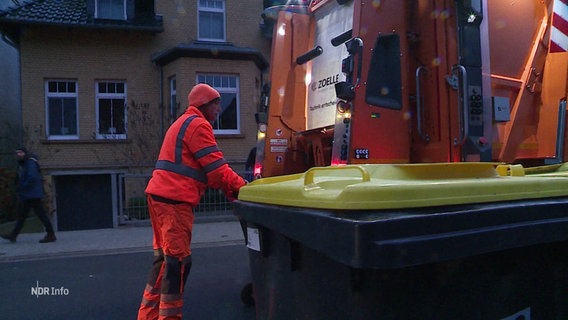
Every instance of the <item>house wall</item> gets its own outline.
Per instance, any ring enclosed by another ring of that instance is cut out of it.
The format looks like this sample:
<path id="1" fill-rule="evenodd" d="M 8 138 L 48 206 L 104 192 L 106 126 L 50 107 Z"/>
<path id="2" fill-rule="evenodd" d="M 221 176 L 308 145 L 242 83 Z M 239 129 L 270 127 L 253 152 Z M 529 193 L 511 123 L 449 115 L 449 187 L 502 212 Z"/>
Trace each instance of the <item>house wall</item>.
<path id="1" fill-rule="evenodd" d="M 60 193 L 66 188 L 60 183 L 76 179 L 81 186 L 88 186 L 92 176 L 103 176 L 113 183 L 107 186 L 113 195 L 105 201 L 112 204 L 112 212 L 81 212 L 90 215 L 112 215 L 113 227 L 121 222 L 116 219 L 121 216 L 119 203 L 140 196 L 140 189 L 130 194 L 120 193 L 122 174 L 148 177 L 155 163 L 163 135 L 169 124 L 168 114 L 169 102 L 169 78 L 175 74 L 177 83 L 178 115 L 187 107 L 187 93 L 195 85 L 197 73 L 209 73 L 238 75 L 240 92 L 240 135 L 217 135 L 218 143 L 230 165 L 237 171 L 242 171 L 249 152 L 256 142 L 256 125 L 254 115 L 258 109 L 261 89 L 268 73 L 263 73 L 253 61 L 194 58 L 179 58 L 161 68 L 152 62 L 152 56 L 181 44 L 189 44 L 197 39 L 197 1 L 156 1 L 156 13 L 163 16 L 164 32 L 154 34 L 146 31 L 98 30 L 78 28 L 23 26 L 20 39 L 22 98 L 22 121 L 24 125 L 24 140 L 29 149 L 39 155 L 45 178 L 49 212 L 74 212 L 82 199 L 72 195 L 73 189 L 68 190 L 69 194 Z M 78 116 L 79 140 L 49 140 L 46 131 L 46 109 L 45 80 L 77 80 L 78 90 Z M 95 83 L 99 80 L 119 80 L 127 82 L 128 118 L 128 140 L 105 140 L 96 138 L 97 123 Z M 259 24 L 263 7 L 261 0 L 226 0 L 227 43 L 235 46 L 258 49 L 269 60 L 270 41 L 262 37 Z M 57 213 L 54 217 L 57 227 L 70 221 L 58 221 Z M 73 224 L 68 228 L 84 227 Z M 70 219 L 63 214 L 61 219 Z"/>
<path id="2" fill-rule="evenodd" d="M 94 168 L 124 168 L 138 165 L 150 170 L 156 158 L 163 130 L 167 129 L 168 121 L 160 122 L 159 117 L 167 117 L 167 110 L 160 110 L 160 69 L 151 62 L 152 55 L 182 43 L 189 43 L 197 38 L 197 7 L 195 1 L 156 1 L 156 13 L 163 15 L 165 32 L 156 34 L 114 30 L 91 30 L 60 28 L 26 28 L 22 35 L 21 42 L 23 120 L 26 140 L 31 149 L 41 156 L 42 164 L 47 170 Z M 218 143 L 230 163 L 242 166 L 256 139 L 256 126 L 253 115 L 258 109 L 261 84 L 264 80 L 261 72 L 253 61 L 181 58 L 164 67 L 163 78 L 163 91 L 164 107 L 168 107 L 169 87 L 168 78 L 175 73 L 178 85 L 177 93 L 181 111 L 187 106 L 187 94 L 195 82 L 197 72 L 238 74 L 240 82 L 241 135 L 217 137 Z M 129 136 L 140 135 L 147 137 L 144 149 L 136 145 L 136 138 L 128 141 L 100 140 L 95 139 L 96 123 L 95 82 L 102 79 L 127 81 L 127 100 L 149 104 L 154 125 L 143 132 L 136 132 L 129 126 Z M 46 140 L 45 79 L 72 79 L 78 81 L 79 101 L 79 140 L 59 141 Z M 263 52 L 268 61 L 269 41 L 261 36 L 259 25 L 262 4 L 260 0 L 248 1 L 245 7 L 241 1 L 227 0 L 227 41 L 237 46 L 256 48 Z"/>
<path id="3" fill-rule="evenodd" d="M 26 31 L 21 41 L 23 119 L 27 142 L 31 149 L 41 155 L 43 167 L 49 169 L 102 167 L 112 167 L 128 165 L 130 160 L 124 154 L 131 148 L 130 141 L 96 140 L 96 120 L 95 85 L 97 80 L 123 80 L 127 82 L 127 100 L 149 104 L 156 118 L 159 114 L 159 84 L 157 67 L 151 63 L 148 44 L 152 43 L 155 36 L 150 34 L 140 34 L 121 31 L 103 32 L 68 29 L 43 28 Z M 65 79 L 76 80 L 78 86 L 79 140 L 48 141 L 46 133 L 46 120 L 45 83 L 46 79 Z M 129 135 L 147 134 L 155 139 L 159 133 L 129 131 Z M 154 152 L 149 154 L 147 164 L 153 163 Z"/>
<path id="4" fill-rule="evenodd" d="M 267 60 L 269 59 L 271 45 L 269 40 L 263 38 L 259 25 L 261 21 L 261 16 L 263 9 L 263 0 L 226 0 L 226 37 L 226 41 L 238 46 L 254 48 L 262 52 Z M 178 0 L 176 1 L 156 1 L 156 14 L 161 14 L 163 18 L 165 32 L 160 35 L 158 41 L 159 46 L 166 48 L 181 43 L 189 43 L 198 39 L 197 28 L 197 1 Z"/>
<path id="5" fill-rule="evenodd" d="M 245 161 L 251 148 L 255 145 L 257 129 L 254 114 L 259 110 L 261 85 L 268 80 L 268 70 L 263 74 L 252 61 L 204 59 L 181 58 L 164 67 L 163 86 L 165 103 L 168 104 L 169 85 L 168 79 L 175 74 L 177 83 L 177 98 L 180 105 L 180 114 L 187 106 L 187 94 L 195 82 L 197 73 L 221 73 L 239 75 L 240 84 L 240 121 L 241 134 L 234 136 L 217 136 L 217 141 L 226 158 L 237 169 L 243 169 Z M 260 51 L 269 62 L 271 44 L 269 39 L 263 38 L 259 25 L 263 8 L 263 0 L 249 0 L 245 2 L 237 0 L 226 0 L 226 41 L 236 46 L 254 48 Z M 156 13 L 163 15 L 165 32 L 158 36 L 155 43 L 159 47 L 157 52 L 181 43 L 190 43 L 197 40 L 197 1 L 156 1 Z"/>

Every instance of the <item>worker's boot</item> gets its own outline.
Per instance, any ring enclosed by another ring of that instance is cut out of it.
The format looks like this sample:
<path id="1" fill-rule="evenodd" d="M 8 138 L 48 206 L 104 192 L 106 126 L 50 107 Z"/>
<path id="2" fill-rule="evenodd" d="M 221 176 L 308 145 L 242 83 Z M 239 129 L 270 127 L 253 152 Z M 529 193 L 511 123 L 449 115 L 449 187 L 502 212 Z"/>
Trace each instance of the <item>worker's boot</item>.
<path id="1" fill-rule="evenodd" d="M 38 242 L 43 243 L 55 242 L 56 240 L 55 234 L 53 233 L 47 233 L 45 237 Z"/>
<path id="2" fill-rule="evenodd" d="M 17 235 L 12 234 L 14 233 L 8 233 L 10 234 L 6 234 L 0 235 L 1 238 L 8 240 L 13 243 L 16 242 Z"/>

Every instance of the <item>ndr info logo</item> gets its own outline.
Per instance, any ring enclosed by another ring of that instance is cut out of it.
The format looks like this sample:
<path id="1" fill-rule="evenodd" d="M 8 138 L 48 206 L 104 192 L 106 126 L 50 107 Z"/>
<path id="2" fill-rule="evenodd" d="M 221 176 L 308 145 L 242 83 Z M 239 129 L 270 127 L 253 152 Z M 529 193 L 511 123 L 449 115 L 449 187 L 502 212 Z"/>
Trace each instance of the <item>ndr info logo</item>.
<path id="1" fill-rule="evenodd" d="M 69 295 L 69 289 L 68 289 L 64 287 L 51 287 L 41 286 L 39 285 L 39 281 L 37 281 L 35 287 L 31 287 L 31 295 L 33 295 L 37 297 L 35 298 L 39 298 L 39 296 L 65 296 Z"/>

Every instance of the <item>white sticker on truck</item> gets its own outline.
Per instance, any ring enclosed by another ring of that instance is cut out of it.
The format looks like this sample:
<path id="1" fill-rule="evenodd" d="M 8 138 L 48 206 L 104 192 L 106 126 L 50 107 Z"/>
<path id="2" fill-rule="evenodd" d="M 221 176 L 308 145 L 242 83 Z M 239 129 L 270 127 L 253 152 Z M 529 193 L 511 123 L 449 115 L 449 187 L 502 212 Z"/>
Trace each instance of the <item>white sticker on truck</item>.
<path id="1" fill-rule="evenodd" d="M 321 128 L 335 124 L 336 101 L 335 84 L 345 80 L 345 76 L 342 72 L 342 60 L 348 56 L 347 50 L 344 44 L 334 47 L 330 40 L 352 29 L 353 21 L 353 12 L 354 4 L 340 5 L 334 1 L 330 1 L 315 12 L 316 22 L 316 31 L 314 47 L 321 46 L 323 50 L 322 54 L 311 61 L 311 81 L 308 87 L 307 112 L 307 130 Z"/>

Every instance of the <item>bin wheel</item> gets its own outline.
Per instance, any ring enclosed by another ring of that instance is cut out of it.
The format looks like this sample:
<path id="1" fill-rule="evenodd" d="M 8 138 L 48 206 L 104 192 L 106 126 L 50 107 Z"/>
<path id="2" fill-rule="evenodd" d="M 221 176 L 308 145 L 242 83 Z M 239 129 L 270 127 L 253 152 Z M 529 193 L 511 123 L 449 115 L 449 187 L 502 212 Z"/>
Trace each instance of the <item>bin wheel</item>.
<path id="1" fill-rule="evenodd" d="M 243 288 L 241 292 L 241 299 L 244 304 L 249 307 L 254 306 L 255 302 L 253 292 L 253 287 L 252 283 L 247 283 Z"/>

